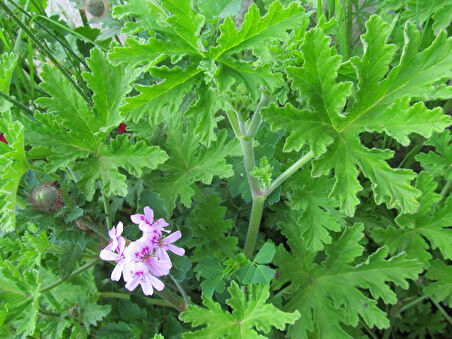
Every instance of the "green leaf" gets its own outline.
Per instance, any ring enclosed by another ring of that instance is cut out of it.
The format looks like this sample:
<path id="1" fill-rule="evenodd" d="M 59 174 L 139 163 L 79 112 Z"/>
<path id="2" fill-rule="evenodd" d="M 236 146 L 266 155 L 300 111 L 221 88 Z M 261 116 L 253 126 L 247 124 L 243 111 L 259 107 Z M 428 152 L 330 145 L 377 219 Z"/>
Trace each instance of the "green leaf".
<path id="1" fill-rule="evenodd" d="M 309 167 L 304 167 L 300 174 L 296 174 L 288 185 L 292 191 L 290 198 L 291 207 L 301 213 L 297 221 L 301 231 L 298 238 L 303 239 L 303 243 L 308 251 L 315 252 L 323 249 L 325 244 L 331 244 L 332 238 L 329 231 L 339 232 L 345 224 L 345 214 L 338 211 L 339 204 L 337 200 L 328 198 L 328 196 L 333 184 L 334 179 L 325 177 L 312 178 Z"/>
<path id="2" fill-rule="evenodd" d="M 86 60 L 91 72 L 87 72 L 83 73 L 83 77 L 87 82 L 88 86 L 93 92 L 94 110 L 97 112 L 96 117 L 101 121 L 102 125 L 101 131 L 106 132 L 119 125 L 123 120 L 119 113 L 119 106 L 126 95 L 130 92 L 131 88 L 130 83 L 137 77 L 140 72 L 139 70 L 133 71 L 122 66 L 113 66 L 107 60 L 103 52 L 96 48 L 91 50 L 90 55 Z"/>
<path id="3" fill-rule="evenodd" d="M 17 62 L 18 56 L 13 53 L 2 53 L 0 56 L 0 91 L 8 95 L 12 76 L 15 67 Z M 6 101 L 3 97 L 0 97 L 0 113 L 7 109 L 10 105 L 10 103 Z"/>
<path id="4" fill-rule="evenodd" d="M 104 318 L 110 313 L 111 309 L 111 305 L 99 305 L 90 301 L 85 301 L 81 306 L 81 320 L 87 332 L 90 333 L 90 325 L 96 326 L 98 322 Z"/>
<path id="5" fill-rule="evenodd" d="M 427 153 L 420 153 L 416 155 L 415 159 L 421 163 L 421 165 L 428 173 L 436 178 L 444 178 L 448 180 L 452 179 L 452 171 L 450 170 L 452 167 L 452 133 L 448 130 L 446 130 L 441 133 L 436 133 L 424 143 L 426 145 L 435 147 L 435 151 L 430 151 Z"/>
<path id="6" fill-rule="evenodd" d="M 113 7 L 112 16 L 117 19 L 123 19 L 127 17 L 133 17 L 133 20 L 127 21 L 121 31 L 123 34 L 132 34 L 144 30 L 150 31 L 160 26 L 158 23 L 159 19 L 166 18 L 167 15 L 158 3 L 154 1 L 130 0 L 122 5 L 116 6 Z"/>
<path id="7" fill-rule="evenodd" d="M 288 313 L 281 311 L 271 304 L 266 302 L 270 295 L 268 285 L 255 284 L 248 286 L 248 298 L 236 283 L 232 282 L 228 290 L 231 296 L 226 302 L 232 309 L 232 313 L 222 310 L 220 304 L 216 303 L 212 299 L 204 298 L 203 303 L 205 307 L 196 306 L 192 304 L 188 306 L 187 310 L 180 315 L 180 319 L 185 322 L 190 322 L 194 327 L 201 326 L 206 326 L 198 330 L 184 333 L 184 338 L 217 338 L 221 337 L 228 338 L 265 338 L 258 332 L 269 333 L 272 327 L 283 330 L 286 324 L 293 324 L 300 316 L 298 312 Z"/>
<path id="8" fill-rule="evenodd" d="M 179 37 L 181 39 L 187 43 L 196 52 L 204 50 L 203 49 L 199 32 L 204 24 L 204 17 L 194 11 L 191 5 L 192 0 L 161 0 L 162 6 L 174 15 L 167 18 L 167 22 Z"/>
<path id="9" fill-rule="evenodd" d="M 247 49 L 251 49 L 259 54 L 260 50 L 265 49 L 266 43 L 270 41 L 279 40 L 286 41 L 289 37 L 287 30 L 295 28 L 301 21 L 302 16 L 304 15 L 303 10 L 298 4 L 294 3 L 287 7 L 283 7 L 279 1 L 275 1 L 270 5 L 266 14 L 261 18 L 258 7 L 254 4 L 251 5 L 246 13 L 240 30 L 238 30 L 233 20 L 228 16 L 220 27 L 221 34 L 217 41 L 219 45 L 210 49 L 209 54 L 216 59 L 225 54 L 232 54 Z"/>
<path id="10" fill-rule="evenodd" d="M 193 253 L 190 259 L 195 262 L 199 262 L 207 257 L 216 258 L 222 261 L 233 256 L 237 251 L 237 237 L 228 236 L 228 232 L 232 226 L 232 219 L 224 219 L 226 208 L 220 205 L 220 199 L 215 195 L 210 195 L 201 199 L 187 219 L 186 224 L 192 228 L 193 232 L 193 237 L 188 244 L 188 247 L 193 248 Z"/>
<path id="11" fill-rule="evenodd" d="M 431 265 L 427 272 L 425 276 L 432 281 L 424 290 L 424 293 L 434 300 L 436 302 L 444 302 L 450 306 L 452 305 L 452 266 L 438 259 L 431 261 Z"/>
<path id="12" fill-rule="evenodd" d="M 155 125 L 162 121 L 161 113 L 160 112 L 165 106 L 170 110 L 181 105 L 184 94 L 191 90 L 196 81 L 199 80 L 199 74 L 201 71 L 195 67 L 191 67 L 184 69 L 177 67 L 171 69 L 165 66 L 159 67 L 155 67 L 151 68 L 150 75 L 163 80 L 151 86 L 136 85 L 136 89 L 141 93 L 133 97 L 126 98 L 126 104 L 121 107 L 121 112 L 127 119 L 131 119 L 136 122 L 146 114 L 150 113 L 150 121 Z"/>
<path id="13" fill-rule="evenodd" d="M 452 196 L 439 206 L 434 206 L 440 199 L 440 195 L 434 192 L 437 186 L 432 177 L 423 171 L 418 177 L 416 181 L 416 187 L 423 193 L 420 199 L 421 207 L 418 212 L 412 215 L 402 215 L 396 218 L 397 224 L 403 228 L 391 226 L 385 229 L 375 229 L 372 234 L 373 238 L 379 243 L 384 243 L 390 250 L 392 254 L 401 251 L 406 252 L 411 258 L 417 258 L 427 266 L 429 261 L 432 257 L 429 251 L 429 247 L 439 250 L 445 259 L 452 259 L 452 234 L 449 229 L 452 216 Z"/>
<path id="14" fill-rule="evenodd" d="M 223 268 L 219 261 L 211 257 L 206 257 L 199 262 L 194 269 L 195 272 L 197 272 L 198 280 L 200 276 L 205 279 L 201 284 L 202 295 L 207 298 L 212 298 L 214 292 L 222 293 L 225 288 L 225 283 L 223 279 Z"/>
<path id="15" fill-rule="evenodd" d="M 232 166 L 226 162 L 226 158 L 232 156 L 236 156 L 240 154 L 240 147 L 237 140 L 229 140 L 226 131 L 217 132 L 217 140 L 211 143 L 209 148 L 200 145 L 199 136 L 194 134 L 192 125 L 188 125 L 185 129 L 179 116 L 168 123 L 166 150 L 170 158 L 161 169 L 166 174 L 162 177 L 152 179 L 155 189 L 165 201 L 171 211 L 176 201 L 180 196 L 180 201 L 187 207 L 191 205 L 191 200 L 194 193 L 192 186 L 195 182 L 200 181 L 205 184 L 210 184 L 214 176 L 222 178 L 230 177 L 233 175 Z"/>
<path id="16" fill-rule="evenodd" d="M 64 279 L 74 270 L 78 262 L 82 259 L 83 255 L 82 249 L 79 244 L 75 243 L 71 243 L 62 250 L 60 265 L 61 269 L 61 277 Z"/>
<path id="17" fill-rule="evenodd" d="M 254 259 L 254 262 L 258 264 L 267 264 L 271 263 L 276 251 L 275 246 L 271 243 L 266 243 L 264 244 L 256 255 Z"/>
<path id="18" fill-rule="evenodd" d="M 287 238 L 291 249 L 290 254 L 281 245 L 277 253 L 276 260 L 281 277 L 278 281 L 279 286 L 289 282 L 289 289 L 285 291 L 284 295 L 287 299 L 286 309 L 290 311 L 299 310 L 302 319 L 298 321 L 289 329 L 288 338 L 306 338 L 312 336 L 322 338 L 352 338 L 343 326 L 357 327 L 360 317 L 369 327 L 386 328 L 390 325 L 385 313 L 377 306 L 377 299 L 381 298 L 384 303 L 395 304 L 398 298 L 387 283 L 391 282 L 405 289 L 409 287 L 407 279 L 415 280 L 422 269 L 422 265 L 418 262 L 408 258 L 403 254 L 387 259 L 388 250 L 384 248 L 379 249 L 368 257 L 355 262 L 362 253 L 364 248 L 359 244 L 364 227 L 360 224 L 347 228 L 334 243 L 326 247 L 325 253 L 326 257 L 318 264 L 315 259 L 316 255 L 305 250 L 305 246 L 297 237 L 299 230 L 291 217 L 279 224 Z M 369 294 L 363 293 L 363 289 L 369 290 Z"/>
<path id="19" fill-rule="evenodd" d="M 123 168 L 136 177 L 141 177 L 145 168 L 154 169 L 166 161 L 168 157 L 165 152 L 156 146 L 149 146 L 142 141 L 132 145 L 126 135 L 120 135 L 110 141 L 110 145 L 103 145 L 98 157 L 89 159 L 88 161 L 80 162 L 75 169 L 84 174 L 78 184 L 84 186 L 88 201 L 92 199 L 94 193 L 96 180 L 100 179 L 107 195 L 115 194 L 121 196 L 127 196 L 128 188 L 126 181 L 126 176 L 120 173 L 119 168 Z"/>
<path id="20" fill-rule="evenodd" d="M 17 121 L 13 122 L 10 113 L 4 113 L 0 120 L 0 131 L 2 131 L 9 144 L 0 143 L 0 165 L 3 170 L 0 175 L 0 208 L 1 216 L 0 221 L 1 229 L 6 232 L 12 232 L 16 227 L 16 212 L 17 196 L 20 182 L 22 177 L 30 167 L 27 161 L 24 148 L 24 129 L 22 124 Z"/>
<path id="21" fill-rule="evenodd" d="M 204 0 L 200 0 L 198 3 L 199 11 L 209 20 L 219 18 L 225 18 L 229 16 L 234 16 L 239 13 L 241 6 L 242 0 L 220 0 L 216 1 Z"/>
<path id="22" fill-rule="evenodd" d="M 404 213 L 415 213 L 419 206 L 418 199 L 421 193 L 410 185 L 416 174 L 410 170 L 392 169 L 386 162 L 393 156 L 390 150 L 368 149 L 362 146 L 359 136 L 363 131 L 384 132 L 406 146 L 410 143 L 409 134 L 416 133 L 428 138 L 435 132 L 441 131 L 452 123 L 439 107 L 429 111 L 421 101 L 410 106 L 411 101 L 422 99 L 430 101 L 443 96 L 445 87 L 439 84 L 450 77 L 452 39 L 447 39 L 444 33 L 439 34 L 429 47 L 420 51 L 420 34 L 411 23 L 405 26 L 405 46 L 399 63 L 387 74 L 395 46 L 386 44 L 390 30 L 380 17 L 374 16 L 366 23 L 367 32 L 362 38 L 364 49 L 362 57 L 353 57 L 352 62 L 358 77 L 358 88 L 355 95 L 349 97 L 352 83 L 336 81 L 340 65 L 340 58 L 320 28 L 315 28 L 306 33 L 301 48 L 304 62 L 302 67 L 287 67 L 287 73 L 293 81 L 292 85 L 303 99 L 300 109 L 288 105 L 282 108 L 272 106 L 263 110 L 263 118 L 271 124 L 273 129 L 287 129 L 289 134 L 284 147 L 285 151 L 298 151 L 307 143 L 317 158 L 313 162 L 313 175 L 329 175 L 333 170 L 336 181 L 330 196 L 339 200 L 344 211 L 351 217 L 359 201 L 356 194 L 363 189 L 358 180 L 359 169 L 371 182 L 376 204 L 385 203 L 388 208 L 398 208 Z"/>

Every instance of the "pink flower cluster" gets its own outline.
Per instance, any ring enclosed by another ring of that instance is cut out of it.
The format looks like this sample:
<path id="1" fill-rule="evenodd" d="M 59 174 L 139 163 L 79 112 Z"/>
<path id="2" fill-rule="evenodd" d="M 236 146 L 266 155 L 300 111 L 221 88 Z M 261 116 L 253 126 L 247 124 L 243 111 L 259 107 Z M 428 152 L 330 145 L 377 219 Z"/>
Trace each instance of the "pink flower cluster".
<path id="1" fill-rule="evenodd" d="M 136 214 L 131 216 L 132 222 L 138 225 L 140 229 L 143 233 L 141 238 L 131 243 L 126 246 L 126 240 L 122 237 L 123 227 L 122 221 L 109 231 L 110 242 L 100 253 L 100 259 L 107 261 L 115 261 L 116 265 L 111 274 L 111 279 L 115 281 L 119 281 L 122 275 L 126 283 L 125 287 L 131 292 L 140 284 L 145 295 L 152 295 L 154 288 L 159 291 L 163 290 L 165 285 L 158 277 L 168 275 L 172 265 L 170 258 L 167 252 L 168 250 L 179 256 L 183 256 L 185 252 L 183 248 L 178 247 L 172 244 L 182 237 L 180 230 L 173 233 L 165 229 L 169 224 L 162 218 L 155 221 L 153 210 L 147 206 L 144 209 L 144 214 Z M 163 237 L 163 232 L 169 234 Z"/>

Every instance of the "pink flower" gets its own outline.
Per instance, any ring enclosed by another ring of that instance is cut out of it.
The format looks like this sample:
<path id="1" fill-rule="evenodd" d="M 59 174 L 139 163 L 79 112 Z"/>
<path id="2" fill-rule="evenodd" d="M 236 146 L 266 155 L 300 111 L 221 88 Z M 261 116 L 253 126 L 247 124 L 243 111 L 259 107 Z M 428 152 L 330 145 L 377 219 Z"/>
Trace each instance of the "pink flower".
<path id="1" fill-rule="evenodd" d="M 125 255 L 130 261 L 137 262 L 141 262 L 146 265 L 149 271 L 155 276 L 161 276 L 169 274 L 169 271 L 172 266 L 171 262 L 168 260 L 161 260 L 154 255 L 153 254 L 154 247 L 151 241 L 147 237 L 143 237 L 138 240 L 129 244 L 126 250 Z"/>
<path id="2" fill-rule="evenodd" d="M 163 218 L 157 219 L 159 220 L 154 220 L 154 213 L 152 209 L 147 205 L 144 209 L 144 214 L 135 214 L 131 216 L 132 222 L 138 225 L 140 229 L 145 233 L 156 233 L 161 235 L 161 231 L 170 232 L 164 229 L 164 228 L 169 225 Z"/>
<path id="3" fill-rule="evenodd" d="M 160 292 L 165 287 L 164 283 L 154 276 L 150 272 L 147 265 L 142 262 L 132 262 L 127 267 L 128 271 L 127 275 L 129 278 L 125 286 L 129 291 L 133 291 L 140 284 L 142 289 L 145 295 L 152 295 L 154 288 Z"/>
<path id="4" fill-rule="evenodd" d="M 157 241 L 155 245 L 156 249 L 156 255 L 159 259 L 164 260 L 170 261 L 169 255 L 167 253 L 168 250 L 179 256 L 183 256 L 185 254 L 185 250 L 184 249 L 177 246 L 173 245 L 173 243 L 180 239 L 182 235 L 180 231 L 177 231 L 164 238 L 162 237 Z"/>
<path id="5" fill-rule="evenodd" d="M 119 281 L 123 271 L 125 262 L 124 249 L 125 251 L 125 239 L 121 236 L 123 229 L 123 225 L 120 221 L 115 229 L 115 226 L 108 232 L 111 239 L 108 245 L 101 251 L 99 256 L 102 260 L 109 261 L 115 261 L 116 265 L 111 275 L 111 279 L 115 281 Z"/>
<path id="6" fill-rule="evenodd" d="M 108 245 L 104 248 L 104 250 L 111 251 L 115 251 L 119 246 L 121 241 L 123 241 L 125 246 L 125 241 L 123 237 L 121 235 L 123 231 L 123 223 L 119 221 L 115 229 L 114 225 L 111 230 L 108 231 L 109 237 L 110 237 L 110 241 Z"/>

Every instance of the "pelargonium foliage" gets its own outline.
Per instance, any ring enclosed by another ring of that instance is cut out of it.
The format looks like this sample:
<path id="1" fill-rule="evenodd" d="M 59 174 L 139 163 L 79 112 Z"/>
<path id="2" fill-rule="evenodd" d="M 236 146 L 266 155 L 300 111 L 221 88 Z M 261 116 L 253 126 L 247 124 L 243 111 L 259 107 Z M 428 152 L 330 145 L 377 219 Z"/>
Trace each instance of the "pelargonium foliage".
<path id="1" fill-rule="evenodd" d="M 79 1 L 80 20 L 73 21 L 47 1 L 0 1 L 0 273 L 0 338 L 364 338 L 443 338 L 452 332 L 450 313 L 452 297 L 452 151 L 451 116 L 452 40 L 450 32 L 452 1 L 380 1 L 369 7 L 369 1 L 231 0 L 171 0 Z"/>

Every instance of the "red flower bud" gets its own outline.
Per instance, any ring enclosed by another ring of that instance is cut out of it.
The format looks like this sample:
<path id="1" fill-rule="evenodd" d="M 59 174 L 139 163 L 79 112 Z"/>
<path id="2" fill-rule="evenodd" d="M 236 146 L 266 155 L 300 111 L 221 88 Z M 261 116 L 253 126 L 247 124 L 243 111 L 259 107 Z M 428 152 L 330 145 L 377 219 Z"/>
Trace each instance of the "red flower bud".
<path id="1" fill-rule="evenodd" d="M 3 133 L 0 133 L 0 142 L 2 142 L 6 144 L 8 144 L 7 140 L 5 138 Z"/>
<path id="2" fill-rule="evenodd" d="M 117 130 L 118 134 L 122 134 L 126 132 L 126 125 L 124 122 L 119 125 Z"/>

